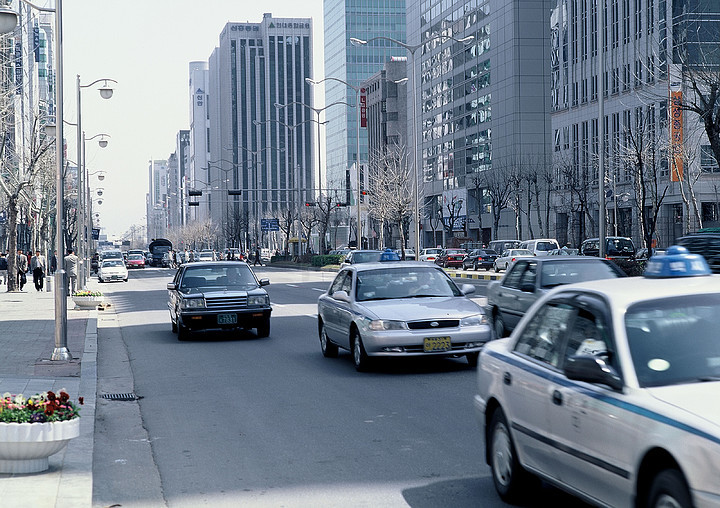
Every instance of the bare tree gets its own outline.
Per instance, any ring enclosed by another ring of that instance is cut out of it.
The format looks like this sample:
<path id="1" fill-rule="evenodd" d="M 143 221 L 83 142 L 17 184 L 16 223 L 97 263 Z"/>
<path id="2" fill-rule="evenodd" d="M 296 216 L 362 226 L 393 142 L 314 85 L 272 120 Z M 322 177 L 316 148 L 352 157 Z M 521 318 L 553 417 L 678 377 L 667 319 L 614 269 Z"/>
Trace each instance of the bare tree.
<path id="1" fill-rule="evenodd" d="M 444 196 L 443 208 L 448 214 L 444 216 L 448 219 L 443 221 L 443 226 L 445 230 L 447 237 L 453 237 L 456 223 L 463 214 L 464 200 L 456 194 Z M 446 197 L 450 199 L 445 200 Z"/>
<path id="2" fill-rule="evenodd" d="M 304 210 L 301 210 L 299 217 L 300 224 L 307 240 L 306 245 L 306 255 L 310 255 L 312 251 L 310 242 L 312 231 L 320 221 L 320 215 L 316 210 L 316 206 L 306 206 Z M 298 237 L 299 247 L 299 252 L 301 252 L 302 238 Z"/>
<path id="3" fill-rule="evenodd" d="M 284 249 L 285 256 L 289 256 L 289 250 L 290 238 L 296 218 L 296 214 L 294 208 L 291 204 L 286 207 L 280 208 L 278 212 L 279 227 L 285 238 Z"/>
<path id="4" fill-rule="evenodd" d="M 512 190 L 508 184 L 508 178 L 509 168 L 500 165 L 495 163 L 493 168 L 479 173 L 480 184 L 486 191 L 490 201 L 491 211 L 493 223 L 493 238 L 498 240 L 499 229 L 502 211 L 508 208 L 510 198 L 512 194 Z"/>

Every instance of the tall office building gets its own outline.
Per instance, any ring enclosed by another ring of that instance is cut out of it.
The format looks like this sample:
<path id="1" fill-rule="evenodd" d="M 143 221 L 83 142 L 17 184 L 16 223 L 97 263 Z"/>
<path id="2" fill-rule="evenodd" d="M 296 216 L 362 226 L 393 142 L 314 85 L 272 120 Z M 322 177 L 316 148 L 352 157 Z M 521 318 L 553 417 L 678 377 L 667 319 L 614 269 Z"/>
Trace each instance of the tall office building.
<path id="1" fill-rule="evenodd" d="M 314 165 L 315 149 L 313 111 L 304 105 L 313 106 L 312 93 L 305 79 L 312 76 L 312 20 L 308 18 L 273 18 L 271 14 L 264 14 L 261 23 L 228 23 L 221 32 L 218 46 L 209 58 L 208 98 L 209 132 L 209 158 L 207 181 L 212 190 L 209 196 L 208 208 L 214 224 L 227 232 L 224 236 L 237 238 L 238 227 L 247 231 L 242 243 L 251 243 L 262 236 L 260 219 L 277 217 L 279 212 L 315 197 Z"/>
<path id="2" fill-rule="evenodd" d="M 419 162 L 421 231 L 421 247 L 449 241 L 448 235 L 469 237 L 484 242 L 490 241 L 491 221 L 487 212 L 485 191 L 479 177 L 484 172 L 524 164 L 528 161 L 547 161 L 551 154 L 550 103 L 550 0 L 468 0 L 457 2 L 445 2 L 430 0 L 408 0 L 408 44 L 423 45 L 408 63 L 408 74 L 414 76 L 415 90 L 408 92 L 408 112 L 412 111 L 412 101 L 416 100 L 417 119 L 408 113 L 410 134 L 415 129 Z M 453 218 L 447 229 L 438 224 L 439 214 L 446 223 Z M 469 45 L 456 41 L 473 35 Z M 447 206 L 456 207 L 451 214 Z"/>
<path id="3" fill-rule="evenodd" d="M 368 1 L 362 0 L 324 0 L 324 11 L 325 77 L 334 77 L 359 87 L 363 82 L 382 69 L 384 64 L 394 56 L 407 56 L 407 50 L 387 40 L 374 41 L 365 46 L 352 46 L 350 38 L 368 40 L 381 36 L 406 42 L 406 0 Z M 357 144 L 357 110 L 353 107 L 337 103 L 355 104 L 355 92 L 339 81 L 327 80 L 325 84 L 325 119 L 329 122 L 326 127 L 326 156 L 323 170 L 326 186 L 331 189 L 349 189 L 349 170 L 356 162 Z M 368 159 L 367 136 L 363 131 L 360 137 L 360 160 L 363 165 Z"/>
<path id="4" fill-rule="evenodd" d="M 168 229 L 168 160 L 150 160 L 149 163 L 148 173 L 149 183 L 148 187 L 149 191 L 146 198 L 146 215 L 148 239 L 167 237 Z"/>
<path id="5" fill-rule="evenodd" d="M 188 167 L 183 182 L 185 202 L 199 203 L 197 206 L 189 207 L 187 214 L 191 220 L 204 220 L 210 217 L 209 206 L 209 194 L 213 184 L 209 177 L 209 130 L 208 87 L 208 62 L 190 62 L 189 67 L 190 120 L 189 139 L 189 154 Z M 187 192 L 195 190 L 203 192 L 204 196 L 199 198 L 190 200 Z"/>

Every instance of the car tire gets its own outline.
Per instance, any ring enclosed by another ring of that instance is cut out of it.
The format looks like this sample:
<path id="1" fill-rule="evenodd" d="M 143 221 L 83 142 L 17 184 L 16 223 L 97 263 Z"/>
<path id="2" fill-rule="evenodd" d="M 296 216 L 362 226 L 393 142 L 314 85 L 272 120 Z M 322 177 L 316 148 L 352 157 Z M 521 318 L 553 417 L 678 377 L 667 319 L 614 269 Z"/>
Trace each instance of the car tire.
<path id="1" fill-rule="evenodd" d="M 98 283 L 102 283 L 104 282 L 102 278 L 98 277 Z"/>
<path id="2" fill-rule="evenodd" d="M 466 356 L 467 361 L 470 367 L 473 368 L 477 367 L 478 363 L 479 355 L 478 351 L 474 353 L 468 353 Z"/>
<path id="3" fill-rule="evenodd" d="M 124 282 L 128 282 L 128 279 L 126 278 L 125 277 Z"/>
<path id="4" fill-rule="evenodd" d="M 500 270 L 499 267 L 496 262 L 492 265 L 494 266 L 494 270 L 497 274 Z"/>
<path id="5" fill-rule="evenodd" d="M 491 473 L 496 490 L 503 501 L 510 503 L 514 503 L 520 499 L 528 479 L 528 474 L 518 462 L 516 450 L 510 433 L 509 426 L 502 410 L 497 408 L 493 414 L 488 432 L 486 445 L 489 453 Z"/>
<path id="6" fill-rule="evenodd" d="M 477 262 L 474 262 L 473 265 L 473 269 L 474 271 L 478 271 L 478 266 Z"/>
<path id="7" fill-rule="evenodd" d="M 325 325 L 322 322 L 320 325 L 319 337 L 321 348 L 322 353 L 324 357 L 329 358 L 334 358 L 338 356 L 338 346 L 330 341 L 330 340 L 327 336 Z"/>
<path id="8" fill-rule="evenodd" d="M 256 328 L 258 338 L 265 338 L 269 336 L 270 334 L 270 321 L 268 317 L 262 325 Z"/>
<path id="9" fill-rule="evenodd" d="M 507 329 L 505 325 L 504 320 L 499 312 L 494 315 L 494 330 L 497 338 L 504 338 L 507 334 Z"/>
<path id="10" fill-rule="evenodd" d="M 371 361 L 365 350 L 359 331 L 355 330 L 352 337 L 351 344 L 351 349 L 355 367 L 358 372 L 365 372 L 369 370 Z"/>
<path id="11" fill-rule="evenodd" d="M 189 340 L 190 336 L 190 330 L 186 327 L 178 323 L 177 325 L 178 331 L 178 340 L 181 341 L 185 341 Z"/>
<path id="12" fill-rule="evenodd" d="M 693 506 L 687 484 L 681 472 L 676 469 L 666 469 L 657 474 L 653 480 L 650 490 L 647 506 L 651 508 L 670 507 L 674 507 L 689 508 Z"/>

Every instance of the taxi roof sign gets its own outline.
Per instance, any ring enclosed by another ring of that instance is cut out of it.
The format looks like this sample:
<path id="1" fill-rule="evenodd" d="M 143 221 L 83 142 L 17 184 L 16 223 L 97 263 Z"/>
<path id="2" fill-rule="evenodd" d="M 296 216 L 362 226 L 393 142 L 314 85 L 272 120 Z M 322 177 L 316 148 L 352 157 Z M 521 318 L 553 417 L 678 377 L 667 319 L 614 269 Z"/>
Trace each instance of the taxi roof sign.
<path id="1" fill-rule="evenodd" d="M 400 260 L 400 256 L 395 252 L 393 252 L 390 248 L 386 248 L 382 253 L 379 260 L 382 261 L 398 261 Z"/>
<path id="2" fill-rule="evenodd" d="M 648 260 L 644 275 L 647 278 L 660 278 L 689 277 L 710 275 L 711 271 L 706 261 L 701 255 L 695 254 L 691 254 L 685 247 L 679 246 L 672 246 L 663 254 L 653 256 Z"/>

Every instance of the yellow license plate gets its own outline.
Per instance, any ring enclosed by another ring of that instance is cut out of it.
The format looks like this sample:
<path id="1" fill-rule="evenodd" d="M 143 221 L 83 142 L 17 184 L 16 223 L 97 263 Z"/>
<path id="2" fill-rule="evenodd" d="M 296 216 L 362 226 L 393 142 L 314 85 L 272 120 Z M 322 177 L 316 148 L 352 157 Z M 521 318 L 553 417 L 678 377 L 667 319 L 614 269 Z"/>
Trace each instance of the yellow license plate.
<path id="1" fill-rule="evenodd" d="M 442 352 L 451 350 L 451 337 L 429 337 L 424 339 L 424 352 Z"/>

